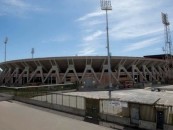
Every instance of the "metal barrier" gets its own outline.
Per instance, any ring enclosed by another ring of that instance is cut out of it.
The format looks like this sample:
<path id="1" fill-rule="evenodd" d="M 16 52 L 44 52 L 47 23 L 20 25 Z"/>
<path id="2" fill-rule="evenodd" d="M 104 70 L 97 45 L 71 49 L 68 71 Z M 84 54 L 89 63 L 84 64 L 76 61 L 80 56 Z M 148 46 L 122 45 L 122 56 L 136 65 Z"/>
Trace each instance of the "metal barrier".
<path id="1" fill-rule="evenodd" d="M 30 99 L 38 101 L 45 102 L 47 103 L 60 105 L 68 107 L 80 109 L 84 110 L 85 108 L 85 99 L 84 97 L 76 96 L 68 95 L 61 93 L 42 93 L 42 92 L 38 95 L 40 96 L 35 96 L 31 98 Z"/>
<path id="2" fill-rule="evenodd" d="M 68 95 L 67 94 L 51 92 L 39 91 L 30 92 L 28 91 L 19 91 L 15 94 L 17 95 L 14 97 L 15 100 L 26 103 L 31 104 L 42 107 L 46 107 L 47 108 L 56 110 L 73 114 L 81 116 L 85 116 L 85 99 L 84 97 Z"/>

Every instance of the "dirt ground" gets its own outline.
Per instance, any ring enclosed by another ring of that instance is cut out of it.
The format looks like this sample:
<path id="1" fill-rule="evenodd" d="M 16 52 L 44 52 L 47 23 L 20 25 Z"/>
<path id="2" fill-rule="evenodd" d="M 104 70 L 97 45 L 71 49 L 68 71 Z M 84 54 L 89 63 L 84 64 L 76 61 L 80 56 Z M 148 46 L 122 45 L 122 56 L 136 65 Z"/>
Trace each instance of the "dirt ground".
<path id="1" fill-rule="evenodd" d="M 16 102 L 2 101 L 0 103 L 0 130 L 111 130 L 113 129 L 109 128 L 93 124 L 78 120 L 63 116 L 46 111 L 44 111 L 40 109 L 36 109 L 27 105 L 20 103 Z"/>

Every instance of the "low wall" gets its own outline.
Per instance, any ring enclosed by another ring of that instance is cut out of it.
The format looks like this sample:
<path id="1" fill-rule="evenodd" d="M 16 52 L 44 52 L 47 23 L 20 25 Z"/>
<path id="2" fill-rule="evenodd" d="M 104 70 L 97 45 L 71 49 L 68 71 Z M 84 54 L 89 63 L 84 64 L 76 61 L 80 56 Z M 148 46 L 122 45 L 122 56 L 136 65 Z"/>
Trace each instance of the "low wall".
<path id="1" fill-rule="evenodd" d="M 152 87 L 152 83 L 144 83 L 144 87 Z"/>
<path id="2" fill-rule="evenodd" d="M 100 118 L 105 121 L 116 123 L 127 125 L 131 126 L 130 125 L 130 118 L 117 116 L 112 115 L 100 114 Z"/>
<path id="3" fill-rule="evenodd" d="M 77 109 L 78 108 L 73 108 L 69 107 L 56 104 L 53 104 L 42 101 L 38 101 L 36 100 L 23 98 L 17 97 L 13 98 L 18 101 L 31 104 L 39 106 L 48 108 L 60 111 L 69 113 L 81 116 L 85 116 L 85 110 Z"/>
<path id="4" fill-rule="evenodd" d="M 164 130 L 173 130 L 173 126 L 169 125 L 164 125 Z"/>
<path id="5" fill-rule="evenodd" d="M 14 98 L 12 97 L 0 97 L 0 101 L 5 101 L 12 100 Z"/>
<path id="6" fill-rule="evenodd" d="M 3 93 L 0 93 L 0 101 L 3 101 L 12 100 L 14 97 L 15 96 Z"/>
<path id="7" fill-rule="evenodd" d="M 155 122 L 151 122 L 147 121 L 139 120 L 139 128 L 141 128 L 149 130 L 156 130 L 156 123 Z"/>

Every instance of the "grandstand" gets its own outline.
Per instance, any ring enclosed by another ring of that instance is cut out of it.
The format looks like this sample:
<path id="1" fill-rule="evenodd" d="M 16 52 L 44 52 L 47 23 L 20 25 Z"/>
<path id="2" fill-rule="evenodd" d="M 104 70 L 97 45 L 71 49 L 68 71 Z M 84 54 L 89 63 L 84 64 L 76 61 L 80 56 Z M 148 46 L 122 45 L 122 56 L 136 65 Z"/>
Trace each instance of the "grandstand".
<path id="1" fill-rule="evenodd" d="M 16 86 L 37 85 L 52 84 L 71 83 L 82 84 L 88 87 L 93 87 L 97 86 L 102 87 L 108 86 L 108 65 L 106 56 L 74 56 L 72 57 L 57 57 L 43 58 L 25 59 L 9 61 L 0 63 L 0 68 L 3 70 L 0 74 L 0 84 L 8 86 Z M 171 76 L 170 70 L 165 67 L 165 63 L 166 63 L 164 59 L 160 59 L 145 57 L 133 57 L 111 56 L 111 72 L 113 87 L 126 81 L 132 81 L 133 83 L 154 82 L 165 82 L 167 78 Z"/>

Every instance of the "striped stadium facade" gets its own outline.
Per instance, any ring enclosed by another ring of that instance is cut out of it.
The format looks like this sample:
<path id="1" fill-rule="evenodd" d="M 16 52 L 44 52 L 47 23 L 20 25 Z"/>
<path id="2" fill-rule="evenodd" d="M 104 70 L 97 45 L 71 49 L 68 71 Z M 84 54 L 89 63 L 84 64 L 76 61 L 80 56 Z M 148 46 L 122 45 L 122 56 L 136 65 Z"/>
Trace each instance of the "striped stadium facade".
<path id="1" fill-rule="evenodd" d="M 108 73 L 107 56 L 74 56 L 72 57 L 59 57 L 43 58 L 25 59 L 9 61 L 0 63 L 0 67 L 2 70 L 0 74 L 0 85 L 12 86 L 16 86 L 20 85 L 22 86 L 26 85 L 39 84 L 52 84 L 69 83 L 69 82 L 82 84 L 87 82 L 89 84 L 93 84 L 97 85 L 104 86 L 108 85 Z M 123 57 L 111 56 L 111 68 L 112 72 L 111 73 L 113 86 L 114 85 L 123 82 L 121 81 L 130 80 L 138 83 L 143 82 L 165 82 L 167 77 L 171 76 L 170 71 L 166 66 L 165 60 L 159 59 L 155 59 L 140 57 Z"/>

